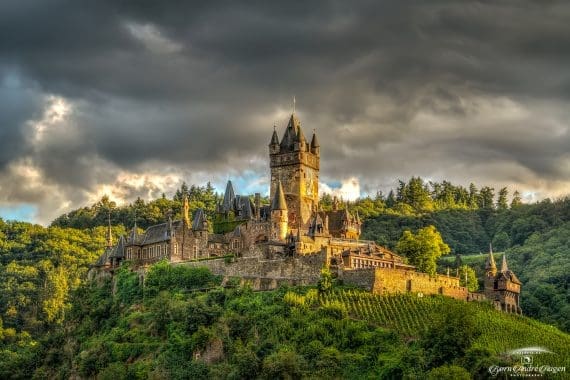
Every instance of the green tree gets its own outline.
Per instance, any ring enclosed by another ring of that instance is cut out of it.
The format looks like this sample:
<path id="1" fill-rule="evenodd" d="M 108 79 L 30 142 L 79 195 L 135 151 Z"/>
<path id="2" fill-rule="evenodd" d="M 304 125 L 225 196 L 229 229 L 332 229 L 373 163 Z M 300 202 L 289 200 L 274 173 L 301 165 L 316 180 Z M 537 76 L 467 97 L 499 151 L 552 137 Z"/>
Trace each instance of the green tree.
<path id="1" fill-rule="evenodd" d="M 454 365 L 443 365 L 445 366 L 438 367 L 431 370 L 427 375 L 427 380 L 471 380 L 471 375 L 467 370 L 462 367 Z"/>
<path id="2" fill-rule="evenodd" d="M 463 357 L 470 348 L 475 340 L 481 333 L 474 315 L 468 312 L 468 307 L 464 304 L 455 303 L 449 305 L 445 313 L 440 319 L 433 322 L 423 335 L 420 341 L 420 345 L 424 348 L 429 367 L 434 368 L 444 364 L 448 364 L 459 358 Z"/>
<path id="3" fill-rule="evenodd" d="M 507 200 L 508 195 L 508 191 L 506 187 L 504 187 L 499 190 L 498 194 L 497 205 L 497 209 L 500 210 L 507 210 L 508 208 L 508 198 Z"/>
<path id="4" fill-rule="evenodd" d="M 477 209 L 478 207 L 478 203 L 479 195 L 477 187 L 472 183 L 470 183 L 469 187 L 468 204 L 470 209 Z"/>
<path id="5" fill-rule="evenodd" d="M 319 280 L 318 284 L 318 288 L 320 293 L 325 293 L 331 290 L 332 286 L 332 274 L 328 268 L 324 266 L 321 270 L 321 277 Z"/>
<path id="6" fill-rule="evenodd" d="M 478 199 L 478 207 L 482 209 L 485 209 L 490 210 L 494 209 L 494 189 L 491 187 L 486 186 L 482 188 L 481 188 Z"/>
<path id="7" fill-rule="evenodd" d="M 439 257 L 450 252 L 450 248 L 443 240 L 440 234 L 434 226 L 431 225 L 419 230 L 415 235 L 409 231 L 405 231 L 396 246 L 396 251 L 400 254 L 408 258 L 410 264 L 415 265 L 419 270 L 434 276 L 436 273 L 436 262 Z"/>
<path id="8" fill-rule="evenodd" d="M 513 196 L 510 207 L 513 208 L 515 208 L 521 205 L 522 205 L 522 199 L 519 191 L 517 190 L 515 190 L 513 194 Z"/>
<path id="9" fill-rule="evenodd" d="M 509 236 L 506 231 L 502 231 L 494 235 L 492 240 L 492 244 L 494 248 L 498 251 L 503 251 L 510 247 L 511 241 Z"/>
<path id="10" fill-rule="evenodd" d="M 412 177 L 405 188 L 404 195 L 404 202 L 410 205 L 416 212 L 421 213 L 433 211 L 434 207 L 433 201 L 430 195 L 428 188 L 420 177 Z"/>

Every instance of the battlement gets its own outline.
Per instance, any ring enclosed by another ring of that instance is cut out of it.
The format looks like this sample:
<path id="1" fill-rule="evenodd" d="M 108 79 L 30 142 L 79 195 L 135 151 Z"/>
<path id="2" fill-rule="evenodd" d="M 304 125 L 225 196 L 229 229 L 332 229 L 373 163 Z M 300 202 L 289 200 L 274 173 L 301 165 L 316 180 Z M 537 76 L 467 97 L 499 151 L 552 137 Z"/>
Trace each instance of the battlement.
<path id="1" fill-rule="evenodd" d="M 308 152 L 304 152 L 300 151 L 298 152 L 291 152 L 270 154 L 270 168 L 285 166 L 294 165 L 305 165 L 319 171 L 320 165 L 320 159 L 318 155 Z"/>

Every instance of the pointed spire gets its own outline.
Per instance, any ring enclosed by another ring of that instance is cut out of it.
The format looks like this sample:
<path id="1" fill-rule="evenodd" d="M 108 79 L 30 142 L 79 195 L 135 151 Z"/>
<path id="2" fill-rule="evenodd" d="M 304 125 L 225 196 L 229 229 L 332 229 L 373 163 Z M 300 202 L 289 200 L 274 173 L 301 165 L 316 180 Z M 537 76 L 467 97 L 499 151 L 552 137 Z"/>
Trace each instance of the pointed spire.
<path id="1" fill-rule="evenodd" d="M 274 128 L 270 143 L 270 145 L 279 145 L 279 141 L 278 136 L 276 131 L 276 127 L 274 124 Z"/>
<path id="2" fill-rule="evenodd" d="M 107 241 L 107 247 L 109 247 L 109 248 L 113 246 L 113 242 L 111 225 L 110 212 L 108 214 L 108 222 Z"/>
<path id="3" fill-rule="evenodd" d="M 135 244 L 138 238 L 138 232 L 137 230 L 138 228 L 135 220 L 135 223 L 131 232 L 129 236 L 129 242 Z"/>
<path id="4" fill-rule="evenodd" d="M 492 248 L 492 244 L 490 242 L 489 249 L 489 253 L 488 257 L 486 261 L 485 269 L 488 271 L 490 271 L 494 274 L 496 273 L 496 269 L 497 269 L 493 254 Z"/>
<path id="5" fill-rule="evenodd" d="M 134 225 L 129 235 L 129 242 L 134 243 L 136 242 L 138 236 L 137 217 L 136 213 L 136 209 L 135 208 L 134 217 Z"/>
<path id="6" fill-rule="evenodd" d="M 314 149 L 319 147 L 320 146 L 319 144 L 315 130 L 313 130 L 313 134 L 311 142 L 311 148 Z"/>
<path id="7" fill-rule="evenodd" d="M 300 126 L 299 127 L 297 133 L 297 139 L 300 143 L 304 144 L 306 143 L 306 139 L 304 135 Z"/>
<path id="8" fill-rule="evenodd" d="M 497 268 L 497 264 L 495 264 L 495 259 L 493 256 L 493 248 L 490 243 L 489 246 L 489 256 L 487 256 L 487 259 L 485 263 L 485 269 L 492 269 L 496 270 Z"/>
<path id="9" fill-rule="evenodd" d="M 222 204 L 223 210 L 224 211 L 226 212 L 232 210 L 235 198 L 235 195 L 233 187 L 231 180 L 228 180 L 226 187 Z"/>
<path id="10" fill-rule="evenodd" d="M 293 115 L 295 112 L 296 104 L 296 100 L 294 95 L 293 97 Z"/>
<path id="11" fill-rule="evenodd" d="M 502 264 L 501 268 L 501 272 L 504 273 L 508 271 L 509 271 L 507 263 L 506 254 L 503 254 Z"/>
<path id="12" fill-rule="evenodd" d="M 276 190 L 272 201 L 271 208 L 273 210 L 287 210 L 287 207 L 281 182 L 279 179 L 278 184 L 278 185 Z"/>

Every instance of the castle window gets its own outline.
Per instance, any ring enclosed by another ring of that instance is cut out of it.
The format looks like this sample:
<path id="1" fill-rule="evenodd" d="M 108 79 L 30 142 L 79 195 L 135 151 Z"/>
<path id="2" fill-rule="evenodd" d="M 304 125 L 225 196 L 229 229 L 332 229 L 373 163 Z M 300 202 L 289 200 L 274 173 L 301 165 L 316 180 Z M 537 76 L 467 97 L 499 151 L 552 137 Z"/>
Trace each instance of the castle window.
<path id="1" fill-rule="evenodd" d="M 193 247 L 194 252 L 194 256 L 197 260 L 198 256 L 198 248 L 196 245 Z"/>
<path id="2" fill-rule="evenodd" d="M 175 243 L 174 246 L 174 255 L 178 255 L 178 243 Z"/>

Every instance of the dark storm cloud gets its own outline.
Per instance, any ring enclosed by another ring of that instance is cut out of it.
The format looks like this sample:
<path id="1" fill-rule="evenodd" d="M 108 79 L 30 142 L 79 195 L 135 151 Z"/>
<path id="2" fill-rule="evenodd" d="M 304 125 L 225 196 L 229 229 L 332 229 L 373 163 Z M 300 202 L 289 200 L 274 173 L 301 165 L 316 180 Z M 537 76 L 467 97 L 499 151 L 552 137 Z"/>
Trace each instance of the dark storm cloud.
<path id="1" fill-rule="evenodd" d="M 0 133 L 0 170 L 23 160 L 39 170 L 46 183 L 63 189 L 88 191 L 99 184 L 112 183 L 118 171 L 138 172 L 144 168 L 178 168 L 182 171 L 239 172 L 261 164 L 274 122 L 283 130 L 293 94 L 307 135 L 316 127 L 323 147 L 323 178 L 340 179 L 356 175 L 367 190 L 410 175 L 447 176 L 440 169 L 452 161 L 458 169 L 447 173 L 451 180 L 470 181 L 468 168 L 485 164 L 490 169 L 485 175 L 475 170 L 478 180 L 500 181 L 507 167 L 521 167 L 512 182 L 523 184 L 541 180 L 570 180 L 567 157 L 569 118 L 565 105 L 570 98 L 570 6 L 563 2 L 486 2 L 316 1 L 312 2 L 106 1 L 6 1 L 0 5 L 0 107 L 2 122 Z M 34 140 L 30 122 L 41 120 L 49 95 L 63 98 L 73 109 L 65 119 L 47 128 L 44 138 Z M 11 74 L 21 79 L 15 90 L 10 83 Z M 74 193 L 74 203 L 82 199 Z"/>

